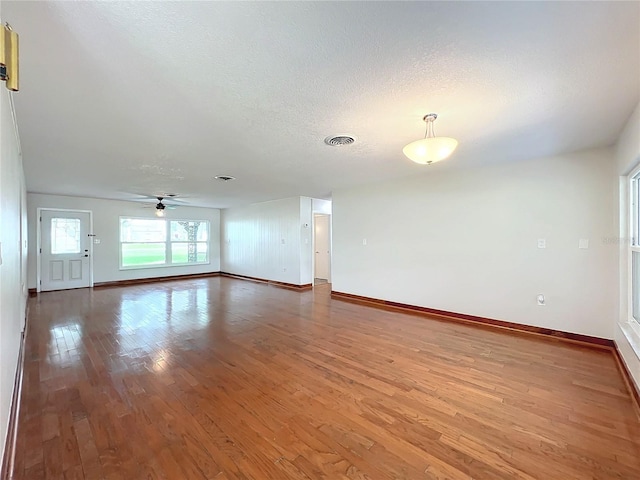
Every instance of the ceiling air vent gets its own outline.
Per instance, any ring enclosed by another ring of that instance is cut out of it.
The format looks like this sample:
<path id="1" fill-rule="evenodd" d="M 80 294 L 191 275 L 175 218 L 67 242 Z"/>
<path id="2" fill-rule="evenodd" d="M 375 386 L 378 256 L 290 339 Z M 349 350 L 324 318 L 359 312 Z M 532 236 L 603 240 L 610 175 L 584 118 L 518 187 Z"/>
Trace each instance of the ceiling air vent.
<path id="1" fill-rule="evenodd" d="M 351 136 L 343 135 L 339 135 L 337 136 L 329 136 L 324 139 L 325 143 L 330 146 L 342 146 L 349 145 L 355 142 L 355 138 Z"/>

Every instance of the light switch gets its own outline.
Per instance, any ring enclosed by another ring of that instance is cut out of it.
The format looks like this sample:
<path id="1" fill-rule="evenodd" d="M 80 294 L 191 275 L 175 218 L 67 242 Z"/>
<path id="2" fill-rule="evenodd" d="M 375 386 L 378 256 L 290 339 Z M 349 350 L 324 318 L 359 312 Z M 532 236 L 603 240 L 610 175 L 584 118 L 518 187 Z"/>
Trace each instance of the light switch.
<path id="1" fill-rule="evenodd" d="M 102 241 L 98 238 L 94 238 L 94 244 L 100 244 L 101 242 Z"/>
<path id="2" fill-rule="evenodd" d="M 545 249 L 546 247 L 546 239 L 538 239 L 537 244 L 538 248 L 541 249 Z"/>
<path id="3" fill-rule="evenodd" d="M 589 247 L 589 239 L 580 239 L 579 242 L 579 249 L 588 249 Z"/>
<path id="4" fill-rule="evenodd" d="M 362 240 L 362 245 L 365 246 L 367 245 L 367 240 L 366 238 Z"/>

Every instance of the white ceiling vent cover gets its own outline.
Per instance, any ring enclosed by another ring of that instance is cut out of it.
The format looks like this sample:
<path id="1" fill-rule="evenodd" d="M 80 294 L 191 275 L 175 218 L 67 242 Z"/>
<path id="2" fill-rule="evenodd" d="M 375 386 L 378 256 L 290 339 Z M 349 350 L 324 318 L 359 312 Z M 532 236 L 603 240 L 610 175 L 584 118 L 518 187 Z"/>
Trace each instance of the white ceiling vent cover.
<path id="1" fill-rule="evenodd" d="M 355 137 L 348 135 L 338 135 L 334 136 L 329 136 L 324 139 L 325 144 L 332 146 L 343 146 L 352 144 L 356 141 Z"/>

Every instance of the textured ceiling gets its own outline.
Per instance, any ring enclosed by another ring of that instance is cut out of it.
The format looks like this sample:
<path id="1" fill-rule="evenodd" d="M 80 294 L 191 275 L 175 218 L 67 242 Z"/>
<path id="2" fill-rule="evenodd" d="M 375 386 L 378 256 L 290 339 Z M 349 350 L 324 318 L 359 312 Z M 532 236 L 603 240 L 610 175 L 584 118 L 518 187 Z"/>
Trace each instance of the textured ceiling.
<path id="1" fill-rule="evenodd" d="M 21 91 L 15 95 L 28 191 L 123 199 L 136 199 L 136 194 L 179 193 L 192 205 L 224 207 L 297 195 L 327 197 L 337 188 L 389 178 L 422 175 L 444 169 L 466 168 L 493 162 L 508 162 L 613 144 L 640 96 L 640 3 L 590 2 L 391 2 L 275 2 L 2 2 L 1 16 L 21 34 Z M 402 146 L 424 135 L 423 114 L 437 111 L 436 133 L 457 138 L 461 144 L 451 160 L 427 167 L 414 164 L 402 155 Z M 322 140 L 332 134 L 356 135 L 357 143 L 346 147 L 327 147 Z M 236 175 L 237 181 L 223 183 L 212 179 L 217 174 Z"/>

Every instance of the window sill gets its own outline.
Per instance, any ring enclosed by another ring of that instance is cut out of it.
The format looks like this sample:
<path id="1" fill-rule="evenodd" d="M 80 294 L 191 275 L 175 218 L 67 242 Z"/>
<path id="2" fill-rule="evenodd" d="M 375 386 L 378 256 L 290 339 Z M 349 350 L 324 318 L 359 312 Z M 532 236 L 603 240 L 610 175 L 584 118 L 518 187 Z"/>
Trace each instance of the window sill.
<path id="1" fill-rule="evenodd" d="M 630 321 L 625 323 L 620 323 L 619 326 L 624 335 L 636 356 L 640 361 L 640 324 L 634 321 Z"/>
<path id="2" fill-rule="evenodd" d="M 124 267 L 126 266 L 120 266 L 118 271 L 123 271 L 140 270 L 165 268 L 188 267 L 193 267 L 205 265 L 209 265 L 212 263 L 209 261 L 205 262 L 189 263 L 180 263 L 170 264 L 156 265 L 134 266 Z"/>

